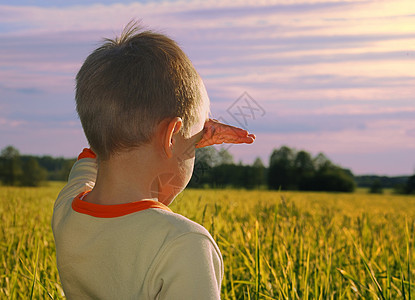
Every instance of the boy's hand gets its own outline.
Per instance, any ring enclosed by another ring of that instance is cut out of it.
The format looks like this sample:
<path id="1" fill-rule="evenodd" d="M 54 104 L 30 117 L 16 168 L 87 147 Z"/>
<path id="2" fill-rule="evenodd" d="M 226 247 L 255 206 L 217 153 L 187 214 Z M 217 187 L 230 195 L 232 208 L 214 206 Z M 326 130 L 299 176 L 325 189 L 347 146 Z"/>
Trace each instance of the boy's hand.
<path id="1" fill-rule="evenodd" d="M 209 119 L 205 124 L 204 128 L 204 132 L 201 140 L 196 144 L 196 148 L 200 148 L 216 144 L 229 143 L 237 144 L 244 143 L 250 144 L 254 142 L 255 138 L 255 134 L 249 134 L 246 130 L 232 126 L 221 123 L 218 121 L 213 119 Z"/>

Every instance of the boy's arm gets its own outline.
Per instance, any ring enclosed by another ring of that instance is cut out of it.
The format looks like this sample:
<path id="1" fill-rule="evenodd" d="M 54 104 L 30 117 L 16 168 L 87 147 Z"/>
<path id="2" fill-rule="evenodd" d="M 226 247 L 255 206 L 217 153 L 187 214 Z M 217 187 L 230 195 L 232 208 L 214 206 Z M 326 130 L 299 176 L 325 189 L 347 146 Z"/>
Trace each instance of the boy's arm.
<path id="1" fill-rule="evenodd" d="M 150 281 L 149 298 L 163 300 L 165 299 L 172 300 L 193 299 L 204 300 L 220 299 L 221 284 L 223 276 L 223 264 L 222 257 L 216 245 L 210 238 L 203 234 L 197 233 L 189 233 L 174 240 L 160 256 Z"/>
<path id="2" fill-rule="evenodd" d="M 93 188 L 96 180 L 97 169 L 96 156 L 94 152 L 91 149 L 85 148 L 79 155 L 77 160 L 73 166 L 71 170 L 68 178 L 68 182 L 65 186 L 61 191 L 56 201 L 54 206 L 55 208 L 64 202 L 69 199 L 71 200 L 75 197 L 82 192 L 90 190 Z"/>

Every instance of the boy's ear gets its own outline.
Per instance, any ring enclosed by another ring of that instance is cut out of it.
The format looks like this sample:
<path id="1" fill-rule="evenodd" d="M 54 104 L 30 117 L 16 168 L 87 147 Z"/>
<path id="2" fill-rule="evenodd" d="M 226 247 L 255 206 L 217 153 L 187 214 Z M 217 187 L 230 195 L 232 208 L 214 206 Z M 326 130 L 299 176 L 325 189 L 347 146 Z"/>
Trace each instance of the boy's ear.
<path id="1" fill-rule="evenodd" d="M 167 124 L 167 128 L 165 132 L 163 143 L 163 147 L 166 154 L 169 159 L 173 156 L 174 136 L 174 135 L 178 133 L 183 125 L 183 120 L 179 117 L 175 117 Z"/>

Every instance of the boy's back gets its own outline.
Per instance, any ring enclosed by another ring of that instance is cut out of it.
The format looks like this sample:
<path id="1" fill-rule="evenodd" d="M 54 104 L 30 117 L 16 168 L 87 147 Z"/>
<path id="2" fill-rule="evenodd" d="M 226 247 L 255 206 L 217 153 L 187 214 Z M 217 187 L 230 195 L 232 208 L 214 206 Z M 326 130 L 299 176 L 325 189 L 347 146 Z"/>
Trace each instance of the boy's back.
<path id="1" fill-rule="evenodd" d="M 90 189 L 96 175 L 96 164 L 93 158 L 83 158 L 74 165 L 68 184 L 61 192 L 55 205 L 53 224 L 58 256 L 57 260 L 62 284 L 68 299 L 218 299 L 220 295 L 220 287 L 223 267 L 220 251 L 208 232 L 201 226 L 180 215 L 173 213 L 165 206 L 155 201 L 148 201 L 110 206 L 96 205 L 82 201 L 75 195 Z"/>

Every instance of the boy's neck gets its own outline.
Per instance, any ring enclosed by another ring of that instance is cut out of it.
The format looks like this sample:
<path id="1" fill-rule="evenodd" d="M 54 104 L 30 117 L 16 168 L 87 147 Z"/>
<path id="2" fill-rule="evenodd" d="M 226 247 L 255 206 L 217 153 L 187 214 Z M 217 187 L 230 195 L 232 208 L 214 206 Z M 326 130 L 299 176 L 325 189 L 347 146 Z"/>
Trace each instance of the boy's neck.
<path id="1" fill-rule="evenodd" d="M 157 200 L 151 192 L 151 183 L 157 175 L 161 165 L 160 157 L 151 149 L 151 145 L 145 145 L 133 150 L 123 152 L 112 157 L 107 161 L 99 162 L 97 177 L 94 189 L 84 198 L 85 201 L 97 204 L 106 205 L 112 205 L 128 203 L 144 200 Z"/>

